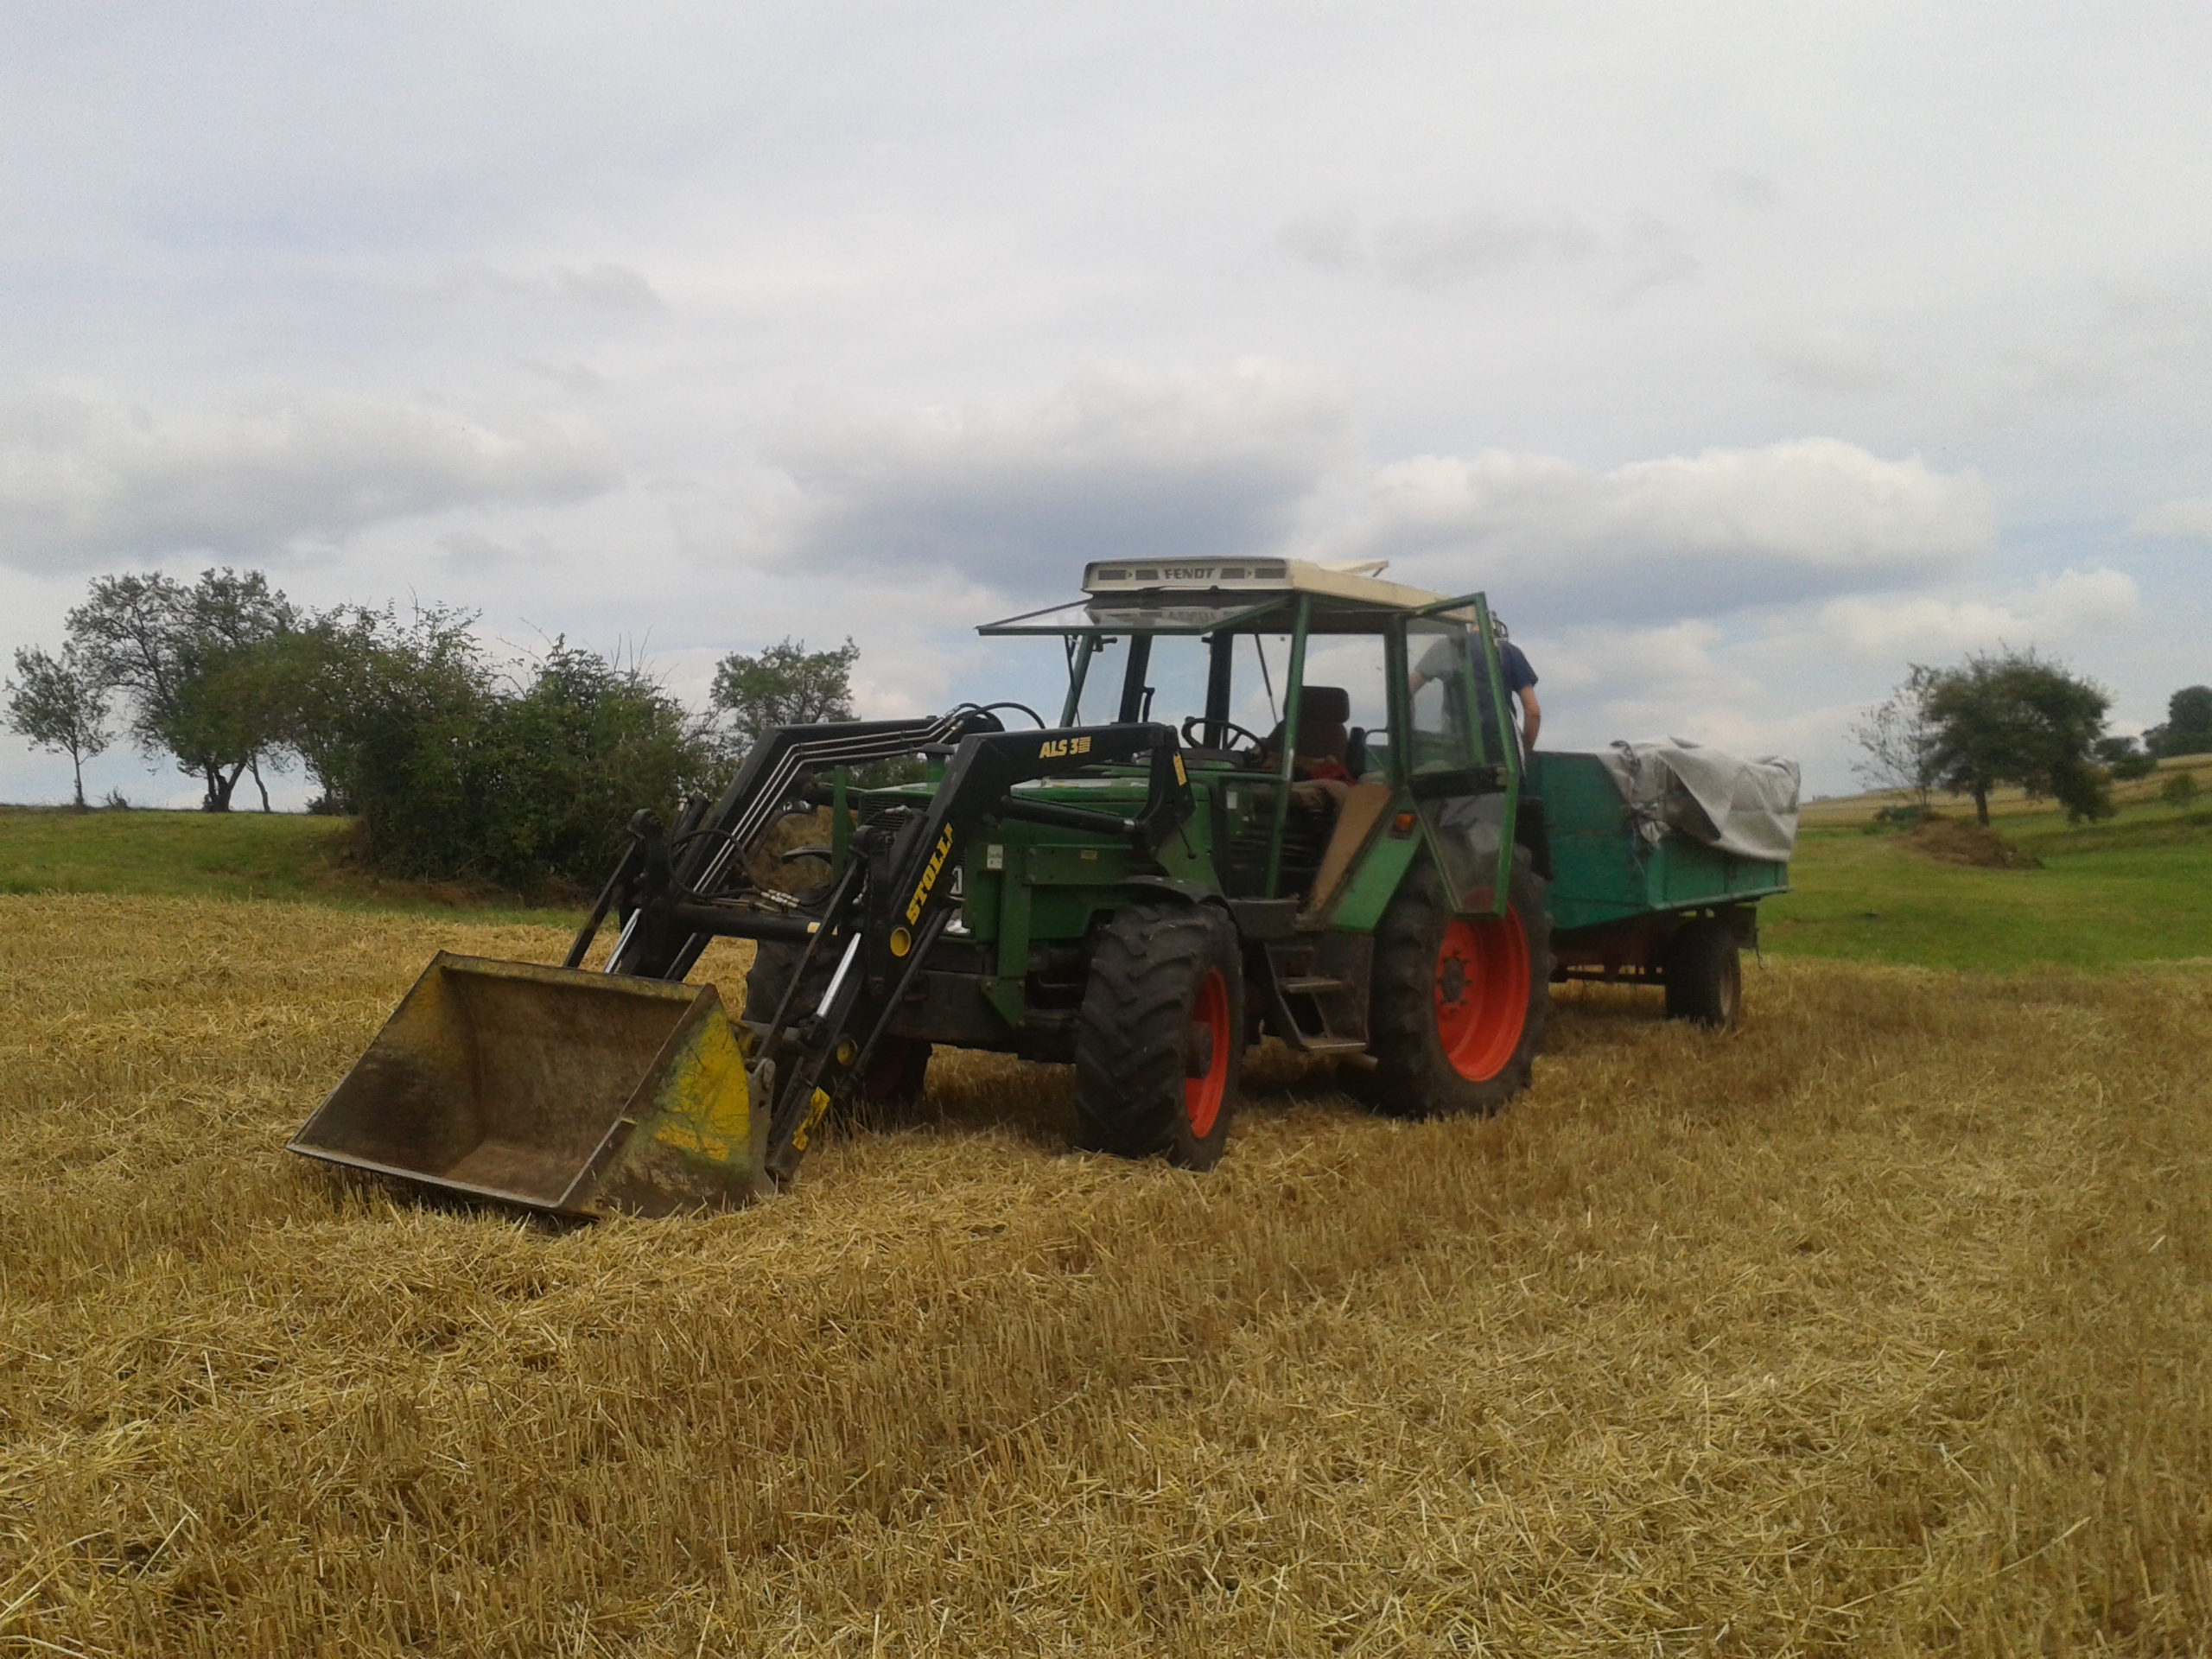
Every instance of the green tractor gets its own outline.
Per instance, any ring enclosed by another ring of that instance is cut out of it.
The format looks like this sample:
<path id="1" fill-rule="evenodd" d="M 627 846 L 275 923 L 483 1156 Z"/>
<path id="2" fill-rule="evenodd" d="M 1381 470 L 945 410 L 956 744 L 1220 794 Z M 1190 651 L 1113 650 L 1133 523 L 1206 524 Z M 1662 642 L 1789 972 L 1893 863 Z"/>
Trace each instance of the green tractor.
<path id="1" fill-rule="evenodd" d="M 1543 809 L 1528 795 L 1484 596 L 1435 594 L 1379 579 L 1376 566 L 1188 558 L 1101 561 L 1087 567 L 1080 601 L 987 625 L 985 636 L 1057 636 L 1069 683 L 1055 724 L 1015 704 L 966 705 L 931 719 L 784 728 L 762 739 L 719 803 L 692 799 L 672 826 L 639 813 L 628 850 L 560 969 L 442 956 L 293 1145 L 311 1157 L 556 1213 L 663 1212 L 738 1201 L 789 1181 L 827 1113 L 916 1095 L 939 1044 L 1074 1065 L 1079 1141 L 1088 1148 L 1205 1170 L 1224 1154 L 1246 1050 L 1269 1034 L 1295 1051 L 1340 1057 L 1344 1082 L 1377 1111 L 1410 1116 L 1491 1111 L 1529 1084 L 1553 977 Z M 711 988 L 683 983 L 715 937 L 757 941 L 741 1020 L 731 1021 Z M 828 840 L 770 857 L 785 821 L 828 810 Z M 920 755 L 923 781 L 864 787 L 869 767 Z M 581 967 L 610 916 L 620 930 L 603 971 Z"/>

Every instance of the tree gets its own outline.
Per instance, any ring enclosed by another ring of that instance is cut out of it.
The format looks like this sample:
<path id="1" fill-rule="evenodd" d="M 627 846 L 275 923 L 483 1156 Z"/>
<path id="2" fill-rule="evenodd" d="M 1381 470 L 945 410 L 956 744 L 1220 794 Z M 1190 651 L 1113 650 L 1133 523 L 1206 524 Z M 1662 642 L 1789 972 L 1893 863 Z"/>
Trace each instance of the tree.
<path id="1" fill-rule="evenodd" d="M 204 779 L 206 810 L 228 811 L 234 787 L 245 772 L 281 757 L 281 732 L 289 715 L 276 690 L 283 642 L 299 628 L 299 614 L 261 573 L 207 570 L 191 588 L 160 574 L 98 578 L 85 603 L 67 613 L 69 639 L 105 688 L 126 693 L 131 702 L 130 733 L 148 757 L 165 752 L 174 756 L 181 770 Z"/>
<path id="2" fill-rule="evenodd" d="M 1973 796 L 1980 823 L 1987 823 L 1989 791 L 2004 784 L 2018 784 L 2032 798 L 2056 798 L 2073 818 L 2108 817 L 2112 813 L 2107 781 L 2093 762 L 2093 747 L 2101 735 L 2112 697 L 2100 686 L 2075 677 L 2035 653 L 2005 651 L 1997 655 L 1977 654 L 1959 666 L 1940 670 L 1915 665 L 1907 682 L 1932 733 L 1929 752 L 1934 781 L 1948 790 Z"/>
<path id="3" fill-rule="evenodd" d="M 2196 685 L 2176 691 L 2170 699 L 2168 721 L 2145 733 L 2145 746 L 2152 754 L 2162 757 L 2212 753 L 2212 687 Z"/>
<path id="4" fill-rule="evenodd" d="M 281 741 L 298 757 L 319 792 L 309 810 L 360 816 L 372 853 L 390 830 L 421 814 L 427 832 L 450 804 L 451 774 L 477 747 L 479 730 L 493 717 L 500 694 L 472 631 L 474 614 L 435 606 L 417 607 L 404 622 L 392 607 L 340 607 L 316 616 L 282 642 L 267 667 L 276 702 L 285 712 Z M 403 831 L 399 841 L 412 843 L 417 836 Z"/>
<path id="5" fill-rule="evenodd" d="M 74 804 L 80 811 L 86 806 L 81 772 L 83 762 L 105 751 L 113 737 L 105 726 L 110 702 L 99 678 L 73 645 L 66 645 L 59 659 L 38 647 L 18 648 L 13 656 L 18 679 L 6 682 L 9 724 L 13 730 L 42 750 L 71 756 L 74 776 Z"/>
<path id="6" fill-rule="evenodd" d="M 1865 757 L 1851 766 L 1853 774 L 1873 788 L 1910 793 L 1916 805 L 1925 809 L 1934 777 L 1931 747 L 1933 735 L 1923 709 L 1921 696 L 1913 681 L 1897 688 L 1887 700 L 1864 711 L 1861 718 L 1847 733 Z"/>
<path id="7" fill-rule="evenodd" d="M 710 705 L 729 716 L 733 747 L 741 758 L 772 728 L 855 719 L 849 677 L 860 652 L 849 637 L 840 649 L 809 653 L 804 643 L 788 638 L 753 656 L 731 652 L 717 666 L 709 696 Z"/>
<path id="8" fill-rule="evenodd" d="M 2093 747 L 2093 757 L 2106 767 L 2113 779 L 2133 781 L 2150 775 L 2156 768 L 2156 757 L 2139 746 L 2135 738 L 2125 734 L 2100 738 Z"/>

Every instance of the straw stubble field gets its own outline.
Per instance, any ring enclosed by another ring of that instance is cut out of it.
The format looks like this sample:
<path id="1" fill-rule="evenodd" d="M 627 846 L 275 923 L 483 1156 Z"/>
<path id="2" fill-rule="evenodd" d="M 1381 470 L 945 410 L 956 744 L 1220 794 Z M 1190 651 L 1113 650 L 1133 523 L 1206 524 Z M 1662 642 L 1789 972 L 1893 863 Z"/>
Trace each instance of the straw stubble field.
<path id="1" fill-rule="evenodd" d="M 301 1654 L 1689 1652 L 2194 1650 L 2212 1624 L 2212 1356 L 2207 1356 L 2212 976 L 2201 969 L 1988 980 L 1907 969 L 1775 962 L 1751 973 L 1745 1027 L 1721 1039 L 1663 1027 L 1629 993 L 1567 998 L 1535 1089 L 1498 1119 L 1406 1126 L 1369 1119 L 1287 1057 L 1263 1059 L 1227 1162 L 1209 1179 L 1068 1154 L 1065 1074 L 967 1056 L 940 1065 L 923 1128 L 832 1141 L 791 1197 L 728 1217 L 550 1231 L 340 1186 L 280 1148 L 437 945 L 549 959 L 556 934 L 293 907 L 74 897 L 0 900 L 0 1652 Z"/>

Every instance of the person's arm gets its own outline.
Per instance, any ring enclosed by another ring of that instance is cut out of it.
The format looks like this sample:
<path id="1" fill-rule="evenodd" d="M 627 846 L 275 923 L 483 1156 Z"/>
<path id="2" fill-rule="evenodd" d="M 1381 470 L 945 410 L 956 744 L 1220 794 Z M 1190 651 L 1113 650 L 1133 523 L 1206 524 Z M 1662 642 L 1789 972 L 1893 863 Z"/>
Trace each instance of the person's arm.
<path id="1" fill-rule="evenodd" d="M 1524 753 L 1534 753 L 1541 719 L 1541 710 L 1532 683 L 1522 688 L 1518 694 L 1523 713 L 1522 741 Z"/>
<path id="2" fill-rule="evenodd" d="M 1457 635 L 1440 635 L 1425 649 L 1409 673 L 1408 697 L 1415 696 L 1423 687 L 1450 677 L 1460 664 L 1461 653 L 1454 648 L 1463 643 Z"/>

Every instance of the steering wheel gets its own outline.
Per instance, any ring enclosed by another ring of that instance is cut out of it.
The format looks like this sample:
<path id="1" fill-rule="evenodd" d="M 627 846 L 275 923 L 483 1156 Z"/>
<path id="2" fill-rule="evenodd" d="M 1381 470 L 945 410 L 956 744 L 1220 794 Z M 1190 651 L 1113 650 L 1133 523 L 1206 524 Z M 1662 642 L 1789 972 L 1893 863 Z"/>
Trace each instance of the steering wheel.
<path id="1" fill-rule="evenodd" d="M 1221 736 L 1237 736 L 1247 740 L 1254 751 L 1263 749 L 1266 742 L 1259 735 L 1235 722 L 1225 720 L 1210 722 L 1202 716 L 1193 715 L 1185 719 L 1181 727 L 1181 735 L 1185 745 L 1193 747 L 1211 747 L 1224 749 L 1232 746 L 1225 744 L 1200 745 L 1193 734 L 1192 728 L 1211 724 Z"/>

